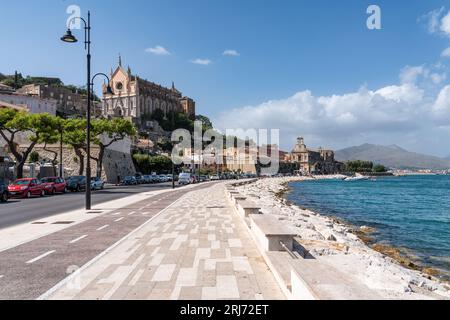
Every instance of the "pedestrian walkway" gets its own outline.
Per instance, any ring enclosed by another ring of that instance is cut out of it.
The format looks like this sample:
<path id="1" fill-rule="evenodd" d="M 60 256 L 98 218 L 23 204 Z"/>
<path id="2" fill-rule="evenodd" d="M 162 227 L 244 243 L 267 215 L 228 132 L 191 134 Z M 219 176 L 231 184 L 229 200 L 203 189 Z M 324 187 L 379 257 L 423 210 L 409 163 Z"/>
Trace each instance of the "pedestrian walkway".
<path id="1" fill-rule="evenodd" d="M 285 299 L 271 272 L 257 249 L 244 224 L 225 197 L 223 183 L 208 188 L 188 193 L 152 220 L 77 274 L 69 281 L 62 283 L 54 292 L 44 297 L 51 299 L 170 299 L 195 300 L 232 299 Z"/>

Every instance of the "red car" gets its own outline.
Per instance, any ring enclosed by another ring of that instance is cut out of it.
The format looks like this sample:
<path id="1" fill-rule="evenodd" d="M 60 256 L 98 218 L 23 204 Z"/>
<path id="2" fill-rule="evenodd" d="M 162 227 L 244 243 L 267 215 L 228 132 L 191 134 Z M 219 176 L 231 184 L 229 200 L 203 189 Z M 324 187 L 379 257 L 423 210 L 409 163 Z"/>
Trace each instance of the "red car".
<path id="1" fill-rule="evenodd" d="M 49 195 L 53 195 L 56 193 L 65 193 L 66 191 L 66 183 L 64 179 L 59 177 L 49 177 L 41 179 L 41 182 L 43 185 L 45 193 Z"/>
<path id="2" fill-rule="evenodd" d="M 45 192 L 44 187 L 38 179 L 29 178 L 27 179 L 18 179 L 8 186 L 8 190 L 11 197 L 25 198 L 29 198 L 33 196 L 41 196 L 41 197 L 45 196 Z"/>

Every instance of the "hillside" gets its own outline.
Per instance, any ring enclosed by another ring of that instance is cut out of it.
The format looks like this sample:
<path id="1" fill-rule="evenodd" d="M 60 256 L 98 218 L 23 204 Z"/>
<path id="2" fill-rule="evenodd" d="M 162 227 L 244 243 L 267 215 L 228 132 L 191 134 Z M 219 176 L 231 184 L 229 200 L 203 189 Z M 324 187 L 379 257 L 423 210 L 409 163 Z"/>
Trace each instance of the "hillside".
<path id="1" fill-rule="evenodd" d="M 446 169 L 450 168 L 450 160 L 440 158 L 428 155 L 411 152 L 403 149 L 396 145 L 386 146 L 367 144 L 351 147 L 337 151 L 336 152 L 336 158 L 338 161 L 359 160 L 371 161 L 377 164 L 381 164 L 391 168 L 402 169 Z"/>

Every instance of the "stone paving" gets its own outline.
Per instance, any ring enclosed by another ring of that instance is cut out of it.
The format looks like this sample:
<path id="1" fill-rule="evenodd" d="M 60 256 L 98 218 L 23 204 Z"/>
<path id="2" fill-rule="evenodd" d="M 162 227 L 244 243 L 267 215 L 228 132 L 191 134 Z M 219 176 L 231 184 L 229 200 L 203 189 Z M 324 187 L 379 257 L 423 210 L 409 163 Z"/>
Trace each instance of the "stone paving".
<path id="1" fill-rule="evenodd" d="M 243 222 L 225 197 L 223 183 L 210 188 L 188 193 L 158 216 L 86 268 L 80 271 L 78 275 L 47 297 L 51 299 L 125 299 L 149 300 L 154 299 L 192 300 L 237 299 L 253 300 L 262 299 L 286 299 L 256 247 Z"/>

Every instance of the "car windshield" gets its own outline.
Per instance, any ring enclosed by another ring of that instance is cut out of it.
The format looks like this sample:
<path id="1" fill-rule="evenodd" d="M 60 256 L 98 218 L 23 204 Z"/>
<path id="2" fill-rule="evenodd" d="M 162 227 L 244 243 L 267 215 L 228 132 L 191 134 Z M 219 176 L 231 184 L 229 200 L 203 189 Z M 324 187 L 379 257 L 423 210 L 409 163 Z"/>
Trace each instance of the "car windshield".
<path id="1" fill-rule="evenodd" d="M 70 177 L 69 180 L 72 181 L 77 181 L 82 180 L 83 177 L 79 176 L 73 176 L 75 177 Z"/>
<path id="2" fill-rule="evenodd" d="M 41 182 L 44 183 L 52 183 L 56 181 L 56 179 L 54 178 L 45 178 L 41 179 Z"/>
<path id="3" fill-rule="evenodd" d="M 16 185 L 29 185 L 31 181 L 29 180 L 17 180 L 13 183 Z"/>

